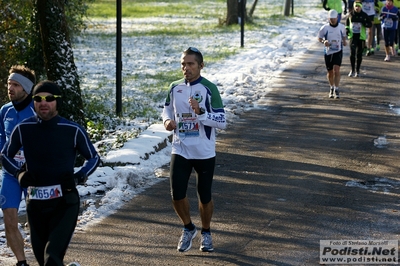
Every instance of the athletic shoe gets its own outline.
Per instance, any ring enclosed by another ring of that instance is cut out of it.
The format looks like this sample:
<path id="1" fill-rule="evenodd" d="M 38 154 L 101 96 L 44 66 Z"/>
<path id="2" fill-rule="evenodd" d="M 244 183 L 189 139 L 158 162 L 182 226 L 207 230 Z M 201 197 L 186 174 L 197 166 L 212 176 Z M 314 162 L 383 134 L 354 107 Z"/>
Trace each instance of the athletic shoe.
<path id="1" fill-rule="evenodd" d="M 195 237 L 197 234 L 197 229 L 195 228 L 191 231 L 185 228 L 182 232 L 182 234 L 178 244 L 177 249 L 180 252 L 185 252 L 189 250 L 192 246 L 192 241 Z"/>
<path id="2" fill-rule="evenodd" d="M 334 98 L 337 99 L 335 98 L 340 98 L 339 95 L 339 89 L 335 89 L 334 91 L 335 93 Z"/>
<path id="3" fill-rule="evenodd" d="M 390 60 L 390 55 L 386 55 L 386 56 L 384 60 L 385 62 L 389 62 Z"/>
<path id="4" fill-rule="evenodd" d="M 330 89 L 329 98 L 334 98 L 334 89 L 332 88 Z"/>
<path id="5" fill-rule="evenodd" d="M 355 77 L 359 77 L 360 75 L 358 71 L 357 71 L 354 76 Z"/>
<path id="6" fill-rule="evenodd" d="M 365 48 L 363 50 L 363 55 L 367 55 L 366 54 L 368 50 L 369 49 Z"/>
<path id="7" fill-rule="evenodd" d="M 348 75 L 349 77 L 353 77 L 354 75 L 354 71 L 350 71 Z"/>
<path id="8" fill-rule="evenodd" d="M 371 51 L 369 50 L 367 50 L 365 54 L 366 56 L 370 56 L 371 55 Z"/>
<path id="9" fill-rule="evenodd" d="M 374 55 L 374 53 L 375 49 L 373 48 L 371 48 L 370 51 L 370 55 Z"/>
<path id="10" fill-rule="evenodd" d="M 214 250 L 213 247 L 211 234 L 208 232 L 205 232 L 201 233 L 201 241 L 200 250 L 204 252 L 212 252 Z"/>
<path id="11" fill-rule="evenodd" d="M 380 45 L 376 45 L 376 51 L 380 51 Z"/>
<path id="12" fill-rule="evenodd" d="M 68 264 L 66 265 L 68 266 L 82 266 L 77 262 L 72 262 Z"/>
<path id="13" fill-rule="evenodd" d="M 397 43 L 394 48 L 396 52 L 397 53 L 399 49 L 399 47 Z"/>

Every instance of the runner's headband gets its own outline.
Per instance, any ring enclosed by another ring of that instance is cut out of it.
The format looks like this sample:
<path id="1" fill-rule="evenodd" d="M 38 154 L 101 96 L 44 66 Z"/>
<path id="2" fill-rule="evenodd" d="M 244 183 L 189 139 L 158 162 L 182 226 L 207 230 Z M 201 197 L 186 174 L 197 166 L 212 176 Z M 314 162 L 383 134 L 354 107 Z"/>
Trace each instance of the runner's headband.
<path id="1" fill-rule="evenodd" d="M 18 73 L 11 73 L 8 79 L 8 80 L 12 80 L 17 82 L 23 87 L 24 91 L 28 94 L 30 94 L 32 90 L 32 88 L 34 84 L 31 80 L 24 76 Z"/>
<path id="2" fill-rule="evenodd" d="M 354 2 L 354 7 L 358 7 L 356 6 L 361 7 L 362 7 L 362 3 L 358 2 Z"/>

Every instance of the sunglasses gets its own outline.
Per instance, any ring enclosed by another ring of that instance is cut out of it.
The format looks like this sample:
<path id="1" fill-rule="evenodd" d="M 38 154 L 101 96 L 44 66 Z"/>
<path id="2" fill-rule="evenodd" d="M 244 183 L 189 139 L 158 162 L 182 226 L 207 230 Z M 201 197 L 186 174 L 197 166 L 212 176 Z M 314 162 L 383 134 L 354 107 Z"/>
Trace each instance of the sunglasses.
<path id="1" fill-rule="evenodd" d="M 63 96 L 59 95 L 53 95 L 41 96 L 37 95 L 32 97 L 35 102 L 41 102 L 43 100 L 47 102 L 52 102 L 56 100 L 56 98 L 60 98 Z"/>
<path id="2" fill-rule="evenodd" d="M 201 53 L 197 48 L 193 47 L 190 47 L 183 52 L 185 52 L 189 51 L 189 50 L 193 52 L 201 54 Z"/>

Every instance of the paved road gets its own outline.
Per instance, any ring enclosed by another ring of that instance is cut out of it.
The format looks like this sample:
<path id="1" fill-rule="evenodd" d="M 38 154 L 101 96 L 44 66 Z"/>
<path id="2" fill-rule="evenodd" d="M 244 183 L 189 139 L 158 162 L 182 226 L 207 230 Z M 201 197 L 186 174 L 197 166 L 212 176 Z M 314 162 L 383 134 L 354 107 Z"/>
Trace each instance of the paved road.
<path id="1" fill-rule="evenodd" d="M 400 104 L 399 75 L 399 58 L 389 63 L 383 63 L 383 53 L 364 59 L 361 78 L 348 78 L 349 62 L 347 53 L 344 58 L 341 99 L 329 99 L 321 46 L 317 45 L 278 78 L 274 79 L 272 91 L 261 100 L 265 108 L 246 112 L 223 133 L 219 135 L 216 175 L 214 185 L 215 212 L 212 227 L 214 239 L 215 251 L 211 254 L 199 252 L 197 238 L 191 250 L 183 254 L 176 253 L 176 247 L 181 228 L 170 202 L 168 178 L 133 199 L 121 209 L 84 233 L 76 233 L 66 256 L 66 261 L 77 261 L 86 266 L 111 265 L 319 265 L 319 239 L 398 239 L 400 230 L 399 187 L 376 178 L 398 181 L 400 152 L 399 115 L 394 112 Z M 189 193 L 194 223 L 200 225 L 194 191 L 194 180 L 191 181 Z M 389 143 L 385 148 L 374 147 L 374 139 L 384 135 Z M 345 185 L 352 180 L 379 190 L 375 191 Z"/>

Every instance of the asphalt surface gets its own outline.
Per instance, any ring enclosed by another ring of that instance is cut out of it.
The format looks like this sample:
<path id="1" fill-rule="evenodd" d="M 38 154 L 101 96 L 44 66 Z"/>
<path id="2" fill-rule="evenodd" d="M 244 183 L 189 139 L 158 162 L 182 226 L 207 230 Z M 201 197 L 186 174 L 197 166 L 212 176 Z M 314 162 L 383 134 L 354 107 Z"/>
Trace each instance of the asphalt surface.
<path id="1" fill-rule="evenodd" d="M 400 231 L 399 186 L 399 160 L 400 156 L 399 115 L 396 108 L 400 107 L 399 68 L 400 58 L 395 58 L 389 63 L 383 62 L 384 54 L 380 52 L 370 57 L 364 57 L 360 79 L 347 77 L 349 70 L 348 52 L 344 56 L 342 68 L 341 99 L 329 99 L 321 44 L 317 44 L 277 78 L 271 78 L 272 90 L 268 95 L 260 95 L 262 108 L 248 111 L 230 125 L 226 131 L 218 136 L 214 194 L 215 211 L 212 222 L 212 228 L 215 252 L 211 253 L 200 252 L 197 236 L 191 250 L 185 253 L 177 253 L 176 247 L 181 231 L 181 226 L 171 204 L 167 174 L 163 180 L 136 197 L 115 213 L 84 232 L 75 234 L 64 261 L 77 261 L 86 266 L 113 265 L 319 265 L 319 240 L 334 239 L 398 239 Z M 191 203 L 193 222 L 200 227 L 194 181 L 192 177 L 188 194 Z M 373 141 L 383 135 L 389 143 L 381 148 L 375 146 Z M 345 185 L 349 181 L 355 181 L 369 189 Z"/>

